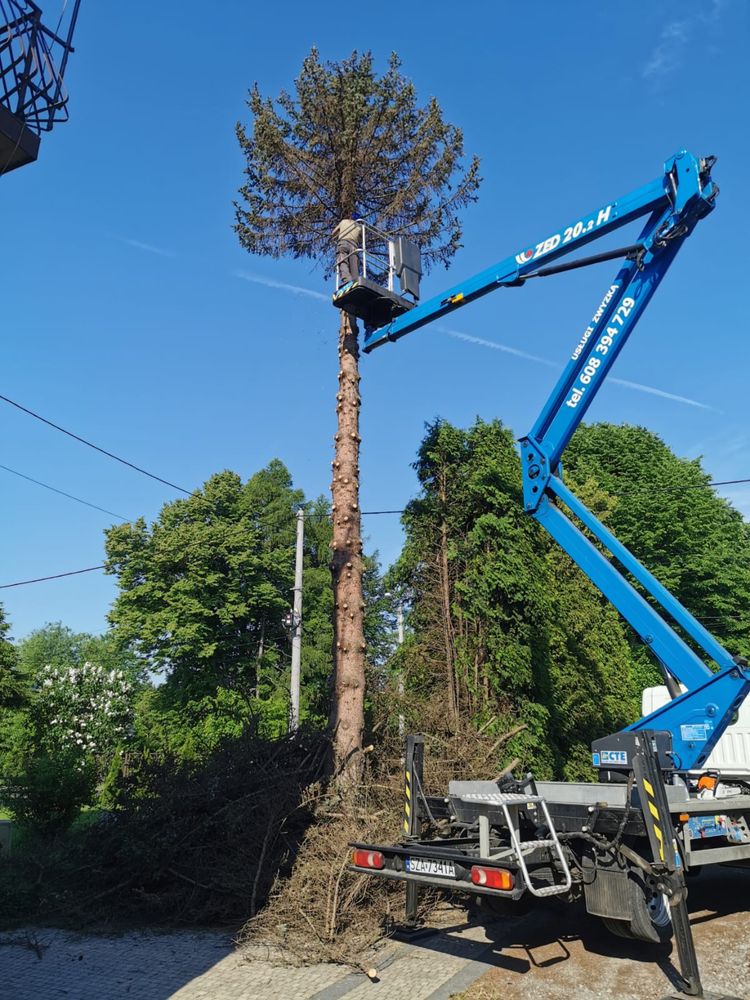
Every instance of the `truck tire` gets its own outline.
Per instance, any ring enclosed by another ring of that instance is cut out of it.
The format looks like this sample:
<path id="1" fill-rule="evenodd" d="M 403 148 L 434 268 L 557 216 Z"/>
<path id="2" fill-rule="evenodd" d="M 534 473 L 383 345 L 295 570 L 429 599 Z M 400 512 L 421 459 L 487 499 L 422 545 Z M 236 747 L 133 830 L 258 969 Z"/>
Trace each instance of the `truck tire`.
<path id="1" fill-rule="evenodd" d="M 639 940 L 655 944 L 669 941 L 673 933 L 670 911 L 666 896 L 651 889 L 641 877 L 630 878 L 630 891 L 631 913 L 629 919 L 616 919 L 609 917 L 601 917 L 606 928 L 613 934 L 623 938 Z"/>

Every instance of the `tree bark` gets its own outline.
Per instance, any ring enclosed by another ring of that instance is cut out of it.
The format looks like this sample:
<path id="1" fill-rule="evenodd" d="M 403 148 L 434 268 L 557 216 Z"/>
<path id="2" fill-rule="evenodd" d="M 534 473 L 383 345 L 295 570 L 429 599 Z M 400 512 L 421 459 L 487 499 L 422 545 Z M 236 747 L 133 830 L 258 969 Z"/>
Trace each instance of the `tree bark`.
<path id="1" fill-rule="evenodd" d="M 450 576 L 449 571 L 447 526 L 444 520 L 441 524 L 441 537 L 439 559 L 439 568 L 445 651 L 448 712 L 452 723 L 457 724 L 459 715 L 458 685 L 455 667 L 455 640 L 452 617 Z"/>
<path id="2" fill-rule="evenodd" d="M 365 659 L 362 545 L 359 500 L 359 462 L 360 440 L 359 429 L 360 393 L 358 329 L 354 319 L 342 310 L 339 337 L 339 362 L 337 404 L 337 428 L 332 480 L 332 513 L 333 527 L 331 568 L 333 581 L 334 605 L 333 693 L 330 722 L 333 735 L 338 787 L 346 793 L 355 791 L 362 772 L 362 742 L 364 725 Z"/>

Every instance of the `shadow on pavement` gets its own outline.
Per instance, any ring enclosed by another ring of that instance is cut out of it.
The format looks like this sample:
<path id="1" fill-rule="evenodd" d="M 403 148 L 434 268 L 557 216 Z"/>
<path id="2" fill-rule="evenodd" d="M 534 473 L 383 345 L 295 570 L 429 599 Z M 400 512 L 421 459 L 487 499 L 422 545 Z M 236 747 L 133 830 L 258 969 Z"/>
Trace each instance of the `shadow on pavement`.
<path id="1" fill-rule="evenodd" d="M 493 918 L 484 916 L 413 939 L 413 946 L 444 953 L 456 949 L 450 934 L 482 925 L 489 943 L 464 940 L 468 958 L 480 958 L 483 964 L 521 974 L 567 962 L 571 957 L 570 943 L 578 942 L 586 952 L 634 963 L 656 964 L 673 986 L 678 987 L 680 981 L 676 966 L 676 951 L 671 943 L 656 945 L 619 938 L 611 934 L 599 919 L 586 913 L 583 902 L 568 903 L 552 899 L 541 902 L 522 916 Z M 728 914 L 745 911 L 750 890 L 750 869 L 724 868 L 713 867 L 689 879 L 688 905 L 693 928 Z"/>
<path id="2" fill-rule="evenodd" d="M 81 937 L 64 931 L 39 929 L 31 932 L 13 932 L 0 935 L 0 977 L 3 1000 L 45 1000 L 67 996 L 78 1000 L 166 1000 L 213 968 L 233 951 L 229 936 L 214 933 L 156 934 L 130 934 L 120 937 Z"/>

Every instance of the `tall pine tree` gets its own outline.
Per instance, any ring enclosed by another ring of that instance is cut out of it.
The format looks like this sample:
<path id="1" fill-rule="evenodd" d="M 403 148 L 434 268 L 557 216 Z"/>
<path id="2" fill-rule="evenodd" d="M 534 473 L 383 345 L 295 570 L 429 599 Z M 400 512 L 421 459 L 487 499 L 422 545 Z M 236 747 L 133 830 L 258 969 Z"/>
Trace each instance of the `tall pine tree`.
<path id="1" fill-rule="evenodd" d="M 477 159 L 463 167 L 463 133 L 447 122 L 435 98 L 420 106 L 413 84 L 401 74 L 399 59 L 393 54 L 385 74 L 377 76 L 371 53 L 353 54 L 340 62 L 322 62 L 315 48 L 304 61 L 292 94 L 284 90 L 275 100 L 262 95 L 257 83 L 249 94 L 251 128 L 238 124 L 237 135 L 246 161 L 245 180 L 236 209 L 236 230 L 241 244 L 252 254 L 314 259 L 330 274 L 335 260 L 332 231 L 341 219 L 360 216 L 383 231 L 408 234 L 421 248 L 425 266 L 449 262 L 461 243 L 460 209 L 474 199 L 479 183 Z M 364 717 L 365 651 L 362 544 L 359 507 L 360 391 L 358 328 L 354 319 L 342 311 L 338 339 L 337 425 L 332 493 L 334 511 L 331 567 L 334 591 L 334 692 L 331 715 L 337 762 L 344 787 L 354 787 L 358 778 Z"/>

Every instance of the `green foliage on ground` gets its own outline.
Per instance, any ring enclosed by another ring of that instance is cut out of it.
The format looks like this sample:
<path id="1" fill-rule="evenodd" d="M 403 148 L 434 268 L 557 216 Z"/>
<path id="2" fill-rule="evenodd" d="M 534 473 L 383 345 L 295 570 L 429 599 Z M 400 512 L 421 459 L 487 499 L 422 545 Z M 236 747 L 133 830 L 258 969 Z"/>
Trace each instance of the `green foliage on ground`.
<path id="1" fill-rule="evenodd" d="M 302 728 L 295 737 L 264 738 L 248 725 L 239 736 L 225 738 L 198 762 L 171 756 L 156 756 L 118 781 L 111 810 L 87 810 L 61 835 L 48 826 L 33 824 L 15 838 L 13 858 L 0 860 L 0 926 L 38 920 L 70 921 L 79 926 L 170 925 L 239 923 L 262 908 L 278 876 L 286 873 L 310 819 L 314 796 L 311 791 L 322 775 L 329 747 L 323 734 Z"/>
<path id="2" fill-rule="evenodd" d="M 69 746 L 51 746 L 30 742 L 23 748 L 24 752 L 18 772 L 4 777 L 3 800 L 10 808 L 15 821 L 42 834 L 55 834 L 68 828 L 80 813 L 82 807 L 93 801 L 97 778 L 95 762 Z"/>

